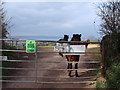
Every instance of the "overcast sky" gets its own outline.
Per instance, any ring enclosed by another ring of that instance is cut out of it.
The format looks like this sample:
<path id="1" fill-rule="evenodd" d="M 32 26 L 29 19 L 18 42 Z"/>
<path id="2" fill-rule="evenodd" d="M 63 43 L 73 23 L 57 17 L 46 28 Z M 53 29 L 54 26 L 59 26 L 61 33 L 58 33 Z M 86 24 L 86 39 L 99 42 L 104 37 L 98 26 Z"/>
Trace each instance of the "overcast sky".
<path id="1" fill-rule="evenodd" d="M 98 32 L 98 27 L 99 23 L 97 22 L 96 7 L 94 3 L 90 2 L 8 2 L 5 4 L 5 8 L 7 12 L 7 16 L 10 17 L 12 17 L 12 19 L 11 23 L 15 25 L 11 28 L 11 34 L 15 36 L 24 36 L 22 35 L 29 36 L 62 36 L 65 34 L 71 35 L 75 33 L 82 34 L 83 39 L 84 38 L 87 38 L 91 36 L 98 38 L 100 35 Z M 96 23 L 93 22 L 96 21 Z"/>

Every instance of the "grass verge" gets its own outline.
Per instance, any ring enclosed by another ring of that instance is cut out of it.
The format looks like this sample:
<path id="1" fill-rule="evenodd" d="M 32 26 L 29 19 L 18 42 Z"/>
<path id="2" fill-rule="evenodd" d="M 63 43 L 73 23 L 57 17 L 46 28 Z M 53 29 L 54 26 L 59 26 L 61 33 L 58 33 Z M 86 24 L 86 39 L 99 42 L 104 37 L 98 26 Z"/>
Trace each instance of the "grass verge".
<path id="1" fill-rule="evenodd" d="M 96 78 L 97 82 L 94 86 L 93 84 L 94 88 L 102 87 L 106 87 L 103 85 L 102 85 L 104 81 L 104 79 L 100 80 L 102 79 L 98 78 L 100 79 Z M 100 47 L 96 47 L 94 48 L 89 48 L 88 47 L 87 52 L 96 53 L 100 53 Z M 90 57 L 91 58 L 96 61 L 100 61 L 101 59 L 101 54 L 94 54 L 90 55 Z M 95 66 L 98 65 L 97 67 L 98 69 L 96 71 L 92 72 L 91 71 L 92 75 L 99 77 L 100 69 L 100 64 L 94 64 Z"/>

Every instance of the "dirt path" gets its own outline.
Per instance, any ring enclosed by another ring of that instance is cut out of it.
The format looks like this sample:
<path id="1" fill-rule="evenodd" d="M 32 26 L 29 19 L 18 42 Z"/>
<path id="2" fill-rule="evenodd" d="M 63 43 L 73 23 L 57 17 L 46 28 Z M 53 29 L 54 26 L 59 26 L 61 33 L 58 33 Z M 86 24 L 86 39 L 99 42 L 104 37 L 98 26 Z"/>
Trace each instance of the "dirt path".
<path id="1" fill-rule="evenodd" d="M 43 81 L 50 82 L 76 82 L 87 81 L 91 81 L 95 79 L 96 78 L 89 78 L 85 79 L 77 78 L 72 78 L 68 77 L 68 72 L 69 71 L 63 70 L 57 71 L 59 70 L 49 71 L 45 70 L 43 71 L 37 71 L 37 76 L 52 77 L 66 77 L 68 78 L 37 78 L 38 83 L 39 82 L 41 81 L 45 82 Z M 33 83 L 22 83 L 18 82 L 20 83 L 3 83 L 3 88 L 88 88 L 92 87 L 87 83 L 81 84 L 49 84 Z M 66 58 L 65 57 L 61 57 L 59 54 L 55 53 L 54 54 L 52 53 L 46 53 L 48 54 L 43 53 L 40 53 L 39 52 L 38 57 L 37 61 L 66 61 Z M 57 69 L 66 69 L 67 67 L 67 63 L 37 63 L 36 66 L 38 68 Z M 25 70 L 21 70 L 17 71 L 15 70 L 12 72 L 16 72 L 11 75 L 18 76 L 36 76 L 36 71 Z M 94 76 L 91 74 L 93 74 L 92 71 L 84 70 L 79 70 L 79 73 L 80 77 Z M 35 64 L 33 63 L 20 63 L 19 62 L 18 67 L 22 67 L 21 66 L 25 68 L 34 68 L 35 66 Z M 95 68 L 96 64 L 86 64 L 80 63 L 79 66 L 79 68 Z M 35 78 L 11 78 L 12 80 L 23 81 L 34 81 L 37 79 Z M 81 55 L 80 58 L 81 61 L 89 61 L 94 60 L 89 56 L 91 55 Z M 33 55 L 29 55 L 29 59 L 27 60 L 31 59 L 34 59 L 34 56 Z M 72 73 L 74 76 L 74 71 Z M 41 47 L 40 50 L 42 50 Z M 90 49 L 90 46 L 89 47 Z"/>

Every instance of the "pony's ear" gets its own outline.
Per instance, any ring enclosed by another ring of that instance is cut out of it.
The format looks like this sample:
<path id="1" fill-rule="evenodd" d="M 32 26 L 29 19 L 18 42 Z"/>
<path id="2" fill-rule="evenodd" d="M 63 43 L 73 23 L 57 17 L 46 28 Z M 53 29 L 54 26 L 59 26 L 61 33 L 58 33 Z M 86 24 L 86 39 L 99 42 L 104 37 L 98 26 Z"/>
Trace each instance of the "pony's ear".
<path id="1" fill-rule="evenodd" d="M 69 39 L 69 35 L 67 35 L 68 37 Z"/>
<path id="2" fill-rule="evenodd" d="M 80 38 L 82 36 L 80 33 Z"/>
<path id="3" fill-rule="evenodd" d="M 69 35 L 64 35 L 64 37 L 69 37 Z"/>
<path id="4" fill-rule="evenodd" d="M 73 37 L 77 35 L 75 34 L 73 34 Z"/>

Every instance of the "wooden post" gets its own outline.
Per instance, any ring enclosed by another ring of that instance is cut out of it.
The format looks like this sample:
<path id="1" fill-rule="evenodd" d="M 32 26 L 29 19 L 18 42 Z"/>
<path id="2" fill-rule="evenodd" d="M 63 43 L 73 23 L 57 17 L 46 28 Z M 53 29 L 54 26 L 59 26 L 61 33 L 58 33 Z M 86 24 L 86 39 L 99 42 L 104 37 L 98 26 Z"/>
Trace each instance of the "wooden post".
<path id="1" fill-rule="evenodd" d="M 104 39 L 102 39 L 101 44 L 101 57 L 102 55 L 101 62 L 101 73 L 102 77 L 105 77 L 105 72 L 106 74 L 105 69 L 105 43 Z"/>

